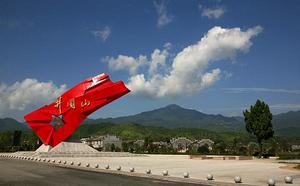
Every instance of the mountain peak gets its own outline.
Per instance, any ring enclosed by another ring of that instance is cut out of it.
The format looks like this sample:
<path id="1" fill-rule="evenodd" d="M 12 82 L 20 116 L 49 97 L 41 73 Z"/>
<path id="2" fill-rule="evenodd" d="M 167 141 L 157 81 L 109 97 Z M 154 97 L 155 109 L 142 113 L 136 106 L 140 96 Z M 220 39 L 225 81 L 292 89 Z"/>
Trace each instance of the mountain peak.
<path id="1" fill-rule="evenodd" d="M 176 104 L 171 104 L 169 105 L 168 105 L 164 108 L 171 109 L 184 109 L 182 107 Z"/>
<path id="2" fill-rule="evenodd" d="M 26 130 L 27 128 L 27 126 L 20 122 L 19 122 L 16 120 L 12 118 L 0 118 L 0 131 L 5 131 L 22 130 Z"/>
<path id="3" fill-rule="evenodd" d="M 115 118 L 102 120 L 102 122 L 109 122 L 117 124 L 133 123 L 137 123 L 143 125 L 153 126 L 157 126 L 169 128 L 203 128 L 207 129 L 214 128 L 214 129 L 218 128 L 222 128 L 222 130 L 230 129 L 234 129 L 241 126 L 240 122 L 233 118 L 223 117 L 202 113 L 196 110 L 192 109 L 187 109 L 175 104 L 171 104 L 164 107 L 140 113 L 135 115 L 124 117 Z"/>

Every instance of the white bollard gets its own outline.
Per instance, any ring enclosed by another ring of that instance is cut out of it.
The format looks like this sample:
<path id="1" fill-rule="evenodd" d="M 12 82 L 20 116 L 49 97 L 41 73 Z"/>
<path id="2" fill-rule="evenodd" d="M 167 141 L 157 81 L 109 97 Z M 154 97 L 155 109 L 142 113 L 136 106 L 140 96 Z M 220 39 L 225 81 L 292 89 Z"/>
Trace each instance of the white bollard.
<path id="1" fill-rule="evenodd" d="M 89 167 L 91 165 L 88 163 L 87 162 L 86 167 Z"/>
<path id="2" fill-rule="evenodd" d="M 129 170 L 130 172 L 134 172 L 135 171 L 133 167 L 132 166 Z"/>
<path id="3" fill-rule="evenodd" d="M 168 176 L 168 170 L 163 170 L 162 175 L 164 176 Z"/>
<path id="4" fill-rule="evenodd" d="M 212 174 L 209 173 L 206 178 L 208 179 L 206 180 L 213 180 L 214 179 Z"/>
<path id="5" fill-rule="evenodd" d="M 55 160 L 52 160 L 52 163 L 55 163 Z"/>
<path id="6" fill-rule="evenodd" d="M 67 164 L 67 162 L 65 161 L 63 161 L 63 164 Z"/>
<path id="7" fill-rule="evenodd" d="M 81 162 L 79 162 L 78 161 L 77 166 L 80 166 L 81 164 Z"/>
<path id="8" fill-rule="evenodd" d="M 73 163 L 71 160 L 70 165 L 74 165 L 74 161 Z"/>
<path id="9" fill-rule="evenodd" d="M 271 186 L 275 186 L 275 180 L 273 179 L 269 179 L 268 181 L 268 185 Z"/>
<path id="10" fill-rule="evenodd" d="M 149 169 L 147 169 L 146 172 L 146 174 L 151 174 L 151 170 Z"/>
<path id="11" fill-rule="evenodd" d="M 184 179 L 185 178 L 189 178 L 189 174 L 190 173 L 186 172 L 184 173 L 183 174 Z"/>
<path id="12" fill-rule="evenodd" d="M 98 168 L 99 166 L 100 165 L 96 164 L 95 163 L 94 168 Z"/>
<path id="13" fill-rule="evenodd" d="M 234 179 L 235 183 L 242 183 L 242 180 L 240 176 L 235 176 Z"/>
<path id="14" fill-rule="evenodd" d="M 290 176 L 285 176 L 284 179 L 285 183 L 290 184 L 294 183 L 293 182 L 293 178 Z"/>
<path id="15" fill-rule="evenodd" d="M 121 170 L 121 166 L 119 166 L 116 168 L 119 172 Z"/>
<path id="16" fill-rule="evenodd" d="M 61 162 L 61 160 L 58 160 L 59 165 Z"/>
<path id="17" fill-rule="evenodd" d="M 109 169 L 109 165 L 107 165 L 106 164 L 105 169 Z"/>

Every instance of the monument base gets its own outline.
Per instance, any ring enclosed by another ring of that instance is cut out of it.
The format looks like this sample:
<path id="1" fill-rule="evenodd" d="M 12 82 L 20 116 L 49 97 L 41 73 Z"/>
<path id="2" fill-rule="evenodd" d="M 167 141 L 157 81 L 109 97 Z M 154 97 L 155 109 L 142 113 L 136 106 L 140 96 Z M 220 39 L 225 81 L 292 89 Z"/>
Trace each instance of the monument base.
<path id="1" fill-rule="evenodd" d="M 62 142 L 56 146 L 52 148 L 51 146 L 47 145 L 42 145 L 37 149 L 33 155 L 35 157 L 45 158 L 54 157 L 127 157 L 140 156 L 144 156 L 142 155 L 133 154 L 126 152 L 100 152 L 84 143 L 78 142 L 70 142 L 66 141 L 68 142 Z"/>
<path id="2" fill-rule="evenodd" d="M 86 144 L 79 142 L 61 142 L 61 143 L 54 147 L 48 152 L 53 153 L 95 153 L 100 152 Z"/>
<path id="3" fill-rule="evenodd" d="M 98 152 L 97 150 L 83 143 L 79 142 L 62 142 L 53 148 L 49 145 L 42 144 L 35 152 L 44 153 L 81 153 L 85 152 L 86 153 L 94 153 Z"/>
<path id="4" fill-rule="evenodd" d="M 48 152 L 53 148 L 49 145 L 47 145 L 43 144 L 34 152 Z"/>

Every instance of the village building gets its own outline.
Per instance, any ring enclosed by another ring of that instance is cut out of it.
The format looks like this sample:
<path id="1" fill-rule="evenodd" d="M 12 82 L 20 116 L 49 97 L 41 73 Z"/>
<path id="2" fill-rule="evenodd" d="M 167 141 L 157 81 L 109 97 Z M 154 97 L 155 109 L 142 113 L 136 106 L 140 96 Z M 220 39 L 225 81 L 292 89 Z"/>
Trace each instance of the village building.
<path id="1" fill-rule="evenodd" d="M 208 149 L 211 151 L 213 148 L 214 142 L 212 140 L 208 139 L 202 139 L 200 140 L 196 140 L 193 145 L 197 147 L 201 147 L 202 146 L 207 145 Z"/>
<path id="2" fill-rule="evenodd" d="M 104 138 L 103 143 L 103 147 L 104 151 L 121 151 L 122 149 L 122 140 L 118 137 L 114 135 L 106 135 Z"/>
<path id="3" fill-rule="evenodd" d="M 133 142 L 133 144 L 139 146 L 140 147 L 144 146 L 145 141 L 143 140 L 137 140 Z"/>
<path id="4" fill-rule="evenodd" d="M 191 140 L 184 137 L 181 137 L 177 138 L 172 138 L 170 141 L 171 144 L 174 149 L 176 149 L 177 152 L 186 152 L 191 144 L 194 143 Z"/>
<path id="5" fill-rule="evenodd" d="M 96 136 L 98 137 L 82 138 L 80 141 L 85 144 L 86 144 L 96 149 L 101 150 L 102 150 L 103 146 L 103 142 L 104 138 L 103 136 Z"/>
<path id="6" fill-rule="evenodd" d="M 300 149 L 300 145 L 292 145 L 291 147 L 292 151 L 299 151 Z"/>
<path id="7" fill-rule="evenodd" d="M 214 143 L 213 141 L 209 139 L 205 139 L 197 140 L 193 141 L 187 138 L 183 137 L 178 137 L 180 138 L 174 138 L 170 140 L 170 142 L 173 148 L 174 149 L 178 152 L 183 152 L 183 153 L 188 151 L 189 149 L 190 148 L 197 149 L 202 146 L 207 145 L 207 146 L 210 152 L 213 148 Z"/>
<path id="8" fill-rule="evenodd" d="M 90 146 L 98 150 L 103 151 L 120 151 L 122 148 L 122 140 L 118 137 L 114 135 L 108 135 L 104 136 L 99 136 L 87 138 L 83 138 L 80 140 L 81 142 Z"/>

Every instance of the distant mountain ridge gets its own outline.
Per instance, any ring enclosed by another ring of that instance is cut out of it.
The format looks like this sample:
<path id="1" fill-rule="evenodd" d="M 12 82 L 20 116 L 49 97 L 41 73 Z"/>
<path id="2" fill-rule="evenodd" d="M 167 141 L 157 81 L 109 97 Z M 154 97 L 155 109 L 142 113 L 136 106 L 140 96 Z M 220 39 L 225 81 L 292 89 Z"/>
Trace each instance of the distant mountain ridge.
<path id="1" fill-rule="evenodd" d="M 173 104 L 165 107 L 160 108 L 152 110 L 129 116 L 118 117 L 114 118 L 86 119 L 84 123 L 87 124 L 112 123 L 115 124 L 126 124 L 133 123 L 145 126 L 151 126 L 169 128 L 200 128 L 218 132 L 221 131 L 245 131 L 243 117 L 227 117 L 219 114 L 215 115 L 211 114 L 207 114 L 191 109 L 187 109 L 177 105 Z M 277 135 L 288 136 L 296 136 L 300 137 L 300 111 L 290 111 L 290 112 L 274 115 L 272 122 Z M 27 125 L 23 123 L 17 121 L 11 118 L 0 119 L 0 131 L 15 130 L 24 130 L 28 129 Z"/>
<path id="2" fill-rule="evenodd" d="M 234 117 L 226 117 L 219 114 L 217 115 L 207 114 L 191 109 L 186 109 L 174 104 L 164 107 L 160 108 L 149 111 L 143 112 L 135 115 L 122 117 L 101 119 L 97 119 L 93 121 L 87 123 L 97 123 L 108 122 L 116 124 L 135 123 L 140 124 L 146 126 L 156 126 L 168 128 L 199 128 L 215 130 L 237 129 L 241 128 L 242 123 Z"/>
<path id="3" fill-rule="evenodd" d="M 0 131 L 5 131 L 22 130 L 27 130 L 28 128 L 25 124 L 18 121 L 12 118 L 5 118 L 1 119 L 0 117 Z"/>
<path id="4" fill-rule="evenodd" d="M 300 128 L 300 111 L 289 111 L 289 112 L 276 115 L 273 116 L 273 120 L 272 122 L 274 127 L 279 129 L 286 128 Z"/>

